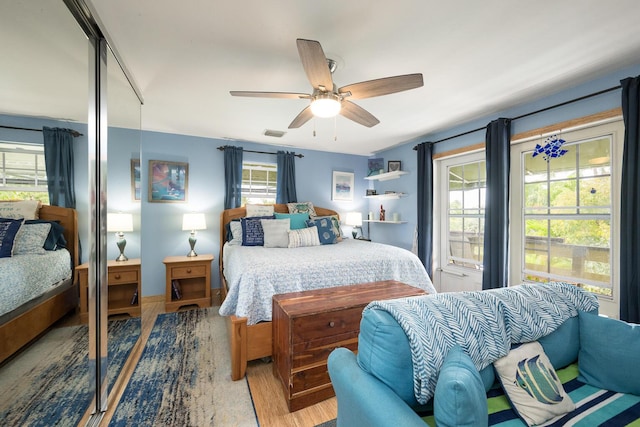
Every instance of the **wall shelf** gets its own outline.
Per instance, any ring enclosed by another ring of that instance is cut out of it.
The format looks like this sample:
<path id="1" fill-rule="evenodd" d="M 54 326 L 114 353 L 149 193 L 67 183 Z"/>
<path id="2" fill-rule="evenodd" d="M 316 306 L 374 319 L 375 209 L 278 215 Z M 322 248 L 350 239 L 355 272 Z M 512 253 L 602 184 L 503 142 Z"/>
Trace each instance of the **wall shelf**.
<path id="1" fill-rule="evenodd" d="M 387 220 L 383 221 L 377 220 L 367 220 L 363 219 L 362 222 L 371 223 L 379 223 L 398 224 L 403 224 L 408 222 L 406 221 L 399 221 Z"/>
<path id="2" fill-rule="evenodd" d="M 407 196 L 407 194 L 405 193 L 399 192 L 396 192 L 392 193 L 378 194 L 374 195 L 364 196 L 365 198 L 374 199 L 399 199 L 399 198 Z"/>
<path id="3" fill-rule="evenodd" d="M 365 177 L 364 179 L 369 180 L 387 181 L 388 180 L 397 179 L 401 176 L 410 173 L 406 171 L 391 171 L 393 172 L 389 172 L 370 176 Z"/>

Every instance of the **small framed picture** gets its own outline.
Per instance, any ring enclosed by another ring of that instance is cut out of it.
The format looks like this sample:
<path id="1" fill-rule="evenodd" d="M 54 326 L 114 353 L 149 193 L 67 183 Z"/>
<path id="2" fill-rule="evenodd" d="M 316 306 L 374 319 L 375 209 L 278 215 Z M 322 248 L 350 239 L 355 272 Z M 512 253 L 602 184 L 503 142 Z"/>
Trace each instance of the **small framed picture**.
<path id="1" fill-rule="evenodd" d="M 401 169 L 401 161 L 397 160 L 391 160 L 389 161 L 388 162 L 388 168 L 387 172 L 391 172 L 400 171 Z"/>
<path id="2" fill-rule="evenodd" d="M 377 195 L 377 191 L 374 189 L 367 189 L 366 191 L 366 195 L 369 196 Z"/>
<path id="3" fill-rule="evenodd" d="M 141 201 L 141 176 L 140 159 L 131 159 L 131 193 L 133 201 Z"/>
<path id="4" fill-rule="evenodd" d="M 370 158 L 372 159 L 368 159 L 368 171 L 367 176 L 372 176 L 377 175 L 384 172 L 384 159 L 382 158 Z"/>
<path id="5" fill-rule="evenodd" d="M 187 202 L 188 176 L 188 163 L 164 161 L 158 160 L 149 160 L 149 187 L 148 198 L 149 202 L 163 202 L 167 203 L 176 202 Z"/>

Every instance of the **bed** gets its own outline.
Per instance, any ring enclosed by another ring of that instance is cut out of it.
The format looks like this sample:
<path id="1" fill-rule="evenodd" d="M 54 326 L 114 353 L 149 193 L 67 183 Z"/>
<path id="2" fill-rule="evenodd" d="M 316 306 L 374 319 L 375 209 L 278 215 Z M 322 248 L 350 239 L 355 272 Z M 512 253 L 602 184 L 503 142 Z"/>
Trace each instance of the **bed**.
<path id="1" fill-rule="evenodd" d="M 42 276 L 37 271 L 16 279 L 17 274 L 11 274 L 12 278 L 1 275 L 12 271 L 8 263 L 22 263 L 42 265 L 45 259 L 50 258 L 52 263 L 46 270 L 54 275 L 49 275 L 51 283 L 39 283 L 41 292 L 33 292 L 28 296 L 18 295 L 11 290 L 4 289 L 4 299 L 13 301 L 12 305 L 8 306 L 8 300 L 2 307 L 0 318 L 0 362 L 4 361 L 24 346 L 36 338 L 66 314 L 78 307 L 78 294 L 77 287 L 74 283 L 74 269 L 79 259 L 77 213 L 74 209 L 43 205 L 39 209 L 39 220 L 56 221 L 64 228 L 63 234 L 66 241 L 66 249 L 60 249 L 46 255 L 15 255 L 10 258 L 0 258 L 4 263 L 4 268 L 0 268 L 0 286 L 14 286 L 19 282 L 31 280 L 42 282 Z"/>
<path id="2" fill-rule="evenodd" d="M 272 352 L 272 326 L 271 322 L 272 296 L 276 294 L 385 280 L 396 280 L 435 293 L 432 283 L 422 264 L 414 254 L 401 248 L 370 242 L 346 239 L 336 244 L 294 248 L 266 248 L 262 246 L 231 246 L 227 243 L 228 225 L 232 220 L 246 217 L 246 209 L 242 207 L 223 211 L 221 215 L 219 269 L 220 273 L 222 302 L 220 314 L 228 317 L 232 367 L 232 379 L 237 380 L 245 376 L 247 361 L 270 356 Z M 314 206 L 316 216 L 338 216 L 336 211 Z M 274 204 L 274 211 L 278 213 L 289 213 L 287 204 Z"/>

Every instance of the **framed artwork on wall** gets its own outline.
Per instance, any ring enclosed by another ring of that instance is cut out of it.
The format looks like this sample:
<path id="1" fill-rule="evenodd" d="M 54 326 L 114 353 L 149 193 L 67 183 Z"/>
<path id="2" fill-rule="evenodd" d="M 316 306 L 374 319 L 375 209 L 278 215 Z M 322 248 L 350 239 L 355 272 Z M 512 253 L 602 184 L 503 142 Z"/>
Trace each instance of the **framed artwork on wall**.
<path id="1" fill-rule="evenodd" d="M 389 161 L 388 162 L 388 167 L 387 172 L 391 172 L 400 171 L 401 169 L 401 161 L 395 160 L 391 160 Z"/>
<path id="2" fill-rule="evenodd" d="M 346 172 L 333 171 L 332 190 L 332 200 L 337 201 L 353 201 L 354 193 L 354 173 Z"/>
<path id="3" fill-rule="evenodd" d="M 384 159 L 382 158 L 370 158 L 372 159 L 368 159 L 368 171 L 367 176 L 372 176 L 384 173 Z"/>
<path id="4" fill-rule="evenodd" d="M 148 202 L 164 202 L 168 203 L 177 202 L 188 202 L 188 163 L 164 161 L 162 160 L 149 160 L 149 179 Z"/>
<path id="5" fill-rule="evenodd" d="M 131 159 L 131 195 L 133 201 L 141 201 L 141 176 L 140 159 Z"/>

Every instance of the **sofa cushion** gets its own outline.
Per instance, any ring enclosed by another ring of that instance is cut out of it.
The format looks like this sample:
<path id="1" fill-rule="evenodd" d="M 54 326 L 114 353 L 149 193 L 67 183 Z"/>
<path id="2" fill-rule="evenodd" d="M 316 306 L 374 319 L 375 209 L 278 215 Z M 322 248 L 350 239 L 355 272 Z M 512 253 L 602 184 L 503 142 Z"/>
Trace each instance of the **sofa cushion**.
<path id="1" fill-rule="evenodd" d="M 479 373 L 470 358 L 458 344 L 450 350 L 445 359 L 438 377 L 434 398 L 434 417 L 438 427 L 480 427 L 488 425 L 488 408 L 484 385 Z"/>
<path id="2" fill-rule="evenodd" d="M 515 411 L 529 425 L 537 425 L 574 410 L 575 405 L 564 389 L 541 345 L 537 342 L 530 342 L 513 349 L 505 356 L 495 361 L 494 366 L 503 388 Z"/>
<path id="3" fill-rule="evenodd" d="M 552 333 L 537 340 L 542 346 L 554 369 L 559 369 L 569 365 L 577 360 L 578 356 L 580 341 L 579 324 L 578 315 L 568 319 Z"/>
<path id="4" fill-rule="evenodd" d="M 640 371 L 638 367 L 640 363 L 640 325 L 636 325 L 617 320 L 579 311 L 580 333 L 580 348 L 578 360 L 579 370 L 579 380 L 596 387 L 618 392 L 640 395 Z"/>

